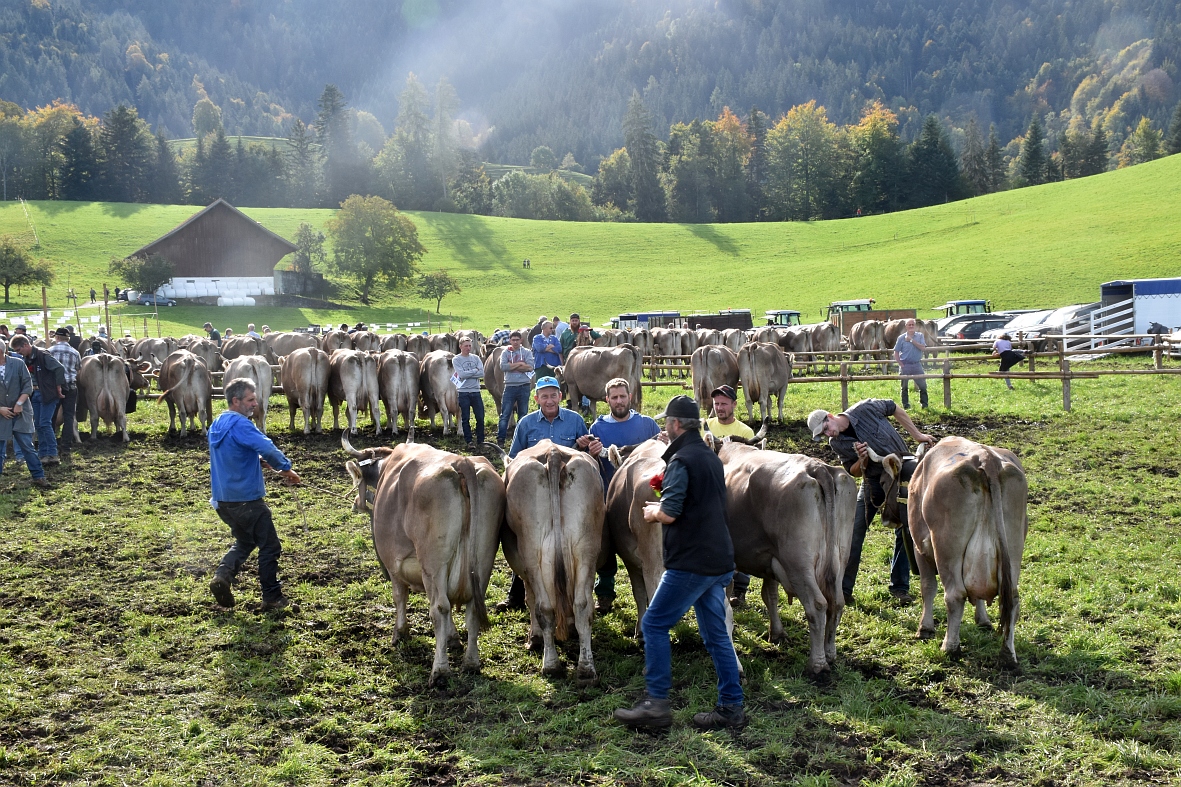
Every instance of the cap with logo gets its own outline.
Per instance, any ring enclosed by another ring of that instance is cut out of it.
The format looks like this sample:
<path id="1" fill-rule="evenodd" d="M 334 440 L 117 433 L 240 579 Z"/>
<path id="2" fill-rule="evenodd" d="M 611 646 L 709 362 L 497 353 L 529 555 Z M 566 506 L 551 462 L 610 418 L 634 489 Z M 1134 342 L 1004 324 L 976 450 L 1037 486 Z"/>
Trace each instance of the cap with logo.
<path id="1" fill-rule="evenodd" d="M 543 376 L 538 379 L 535 385 L 535 390 L 539 391 L 544 388 L 561 388 L 556 378 L 551 376 Z"/>

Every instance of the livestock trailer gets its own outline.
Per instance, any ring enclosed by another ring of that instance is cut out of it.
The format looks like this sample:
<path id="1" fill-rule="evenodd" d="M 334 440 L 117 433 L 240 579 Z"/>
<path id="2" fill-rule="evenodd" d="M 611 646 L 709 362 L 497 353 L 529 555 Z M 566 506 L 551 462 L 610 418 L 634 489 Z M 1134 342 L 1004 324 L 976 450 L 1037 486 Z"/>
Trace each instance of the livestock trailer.
<path id="1" fill-rule="evenodd" d="M 611 320 L 611 327 L 626 330 L 641 328 L 647 329 L 673 327 L 687 327 L 687 319 L 682 317 L 679 311 L 657 311 L 645 313 L 631 313 L 621 314 Z"/>
<path id="2" fill-rule="evenodd" d="M 1181 278 L 1157 278 L 1114 281 L 1101 284 L 1101 307 L 1095 314 L 1100 316 L 1094 321 L 1108 328 L 1101 333 L 1121 333 L 1146 334 L 1154 321 L 1174 331 L 1181 327 Z"/>
<path id="3" fill-rule="evenodd" d="M 839 328 L 843 336 L 848 336 L 854 324 L 868 320 L 879 320 L 884 322 L 896 319 L 905 319 L 917 317 L 917 311 L 913 309 L 903 309 L 881 310 L 873 308 L 875 301 L 871 299 L 857 299 L 859 300 L 834 301 L 827 308 L 827 320 Z"/>
<path id="4" fill-rule="evenodd" d="M 751 311 L 747 309 L 724 309 L 716 313 L 706 314 L 692 314 L 685 317 L 686 327 L 692 329 L 701 328 L 717 330 L 733 329 L 750 330 L 753 326 Z"/>

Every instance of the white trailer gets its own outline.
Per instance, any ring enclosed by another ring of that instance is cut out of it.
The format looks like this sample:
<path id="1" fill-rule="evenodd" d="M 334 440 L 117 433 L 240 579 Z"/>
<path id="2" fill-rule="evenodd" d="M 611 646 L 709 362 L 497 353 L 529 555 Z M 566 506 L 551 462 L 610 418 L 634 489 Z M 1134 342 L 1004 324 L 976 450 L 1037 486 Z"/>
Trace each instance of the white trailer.
<path id="1" fill-rule="evenodd" d="M 1106 336 L 1119 335 L 1141 336 L 1149 333 L 1153 323 L 1158 323 L 1171 332 L 1181 331 L 1181 278 L 1157 278 L 1110 281 L 1101 285 L 1101 306 L 1090 314 L 1066 325 L 1064 333 L 1081 335 L 1079 339 L 1067 340 L 1067 350 L 1077 351 L 1109 346 L 1151 343 L 1149 339 L 1136 339 L 1109 341 L 1081 337 L 1100 335 Z"/>

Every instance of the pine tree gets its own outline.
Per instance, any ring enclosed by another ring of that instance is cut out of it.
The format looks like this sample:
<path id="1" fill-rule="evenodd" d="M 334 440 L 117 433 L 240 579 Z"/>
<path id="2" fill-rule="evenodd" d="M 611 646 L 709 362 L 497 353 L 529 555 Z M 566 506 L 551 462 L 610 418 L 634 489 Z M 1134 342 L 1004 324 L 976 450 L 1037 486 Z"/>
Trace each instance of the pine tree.
<path id="1" fill-rule="evenodd" d="M 1168 136 L 1165 142 L 1166 155 L 1170 155 L 1181 153 L 1181 102 L 1179 102 L 1173 114 L 1169 130 Z"/>
<path id="2" fill-rule="evenodd" d="M 99 167 L 96 148 L 92 131 L 80 118 L 76 117 L 72 127 L 60 145 L 63 158 L 60 187 L 62 199 L 69 200 L 88 201 L 95 198 L 95 182 Z"/>
<path id="3" fill-rule="evenodd" d="M 440 188 L 439 195 L 445 200 L 449 198 L 448 183 L 456 177 L 458 170 L 458 146 L 454 126 L 455 116 L 459 106 L 459 100 L 455 90 L 448 80 L 443 76 L 436 85 L 435 104 L 435 111 L 433 120 L 431 160 L 435 171 L 435 183 Z"/>
<path id="4" fill-rule="evenodd" d="M 747 191 L 750 203 L 751 217 L 756 220 L 763 218 L 766 204 L 766 152 L 767 116 L 756 107 L 752 107 L 746 127 L 752 144 L 746 167 Z"/>
<path id="5" fill-rule="evenodd" d="M 319 166 L 321 157 L 318 149 L 314 146 L 306 125 L 297 117 L 293 123 L 287 139 L 287 203 L 295 207 L 310 207 L 319 204 Z"/>
<path id="6" fill-rule="evenodd" d="M 640 221 L 657 222 L 666 220 L 667 210 L 664 190 L 659 182 L 660 148 L 659 142 L 652 129 L 653 119 L 637 91 L 633 91 L 623 122 L 624 138 L 631 165 L 632 191 L 635 215 Z"/>
<path id="7" fill-rule="evenodd" d="M 233 174 L 234 161 L 229 143 L 222 128 L 218 128 L 208 150 L 206 166 L 206 180 L 204 186 L 204 191 L 207 201 L 212 201 L 220 197 L 228 200 L 232 196 Z"/>
<path id="8" fill-rule="evenodd" d="M 324 162 L 324 177 L 325 199 L 326 205 L 333 208 L 355 190 L 356 174 L 356 156 L 348 123 L 347 104 L 343 94 L 335 85 L 327 84 L 322 92 L 317 104 L 319 109 L 315 125 L 317 138 L 321 146 Z"/>
<path id="9" fill-rule="evenodd" d="M 965 131 L 965 144 L 961 159 L 961 170 L 965 182 L 971 194 L 977 196 L 988 193 L 991 189 L 986 152 L 983 139 L 974 117 L 969 119 L 968 125 Z"/>
<path id="10" fill-rule="evenodd" d="M 989 193 L 999 191 L 1006 187 L 1006 170 L 1004 157 L 995 125 L 990 126 L 989 140 L 985 154 L 988 188 Z"/>
<path id="11" fill-rule="evenodd" d="M 180 204 L 182 197 L 179 170 L 176 158 L 163 133 L 157 133 L 156 138 L 156 153 L 152 179 L 151 196 L 152 201 L 161 204 Z"/>
<path id="12" fill-rule="evenodd" d="M 941 122 L 935 115 L 929 115 L 925 120 L 919 136 L 910 148 L 909 174 L 910 204 L 914 207 L 932 205 L 959 199 L 962 194 L 962 184 L 957 161 Z"/>
<path id="13" fill-rule="evenodd" d="M 1103 173 L 1108 169 L 1110 155 L 1106 133 L 1101 123 L 1097 123 L 1087 144 L 1081 168 L 1081 176 L 1086 176 Z"/>
<path id="14" fill-rule="evenodd" d="M 1047 166 L 1048 157 L 1045 148 L 1045 138 L 1040 119 L 1035 112 L 1032 118 L 1021 146 L 1018 162 L 1018 176 L 1026 186 L 1038 185 L 1046 182 Z"/>
<path id="15" fill-rule="evenodd" d="M 151 166 L 151 137 L 134 108 L 121 104 L 104 115 L 100 133 L 99 157 L 103 198 L 115 202 L 140 202 L 146 194 Z"/>
<path id="16" fill-rule="evenodd" d="M 400 97 L 394 134 L 382 154 L 393 161 L 385 168 L 395 203 L 409 209 L 430 209 L 441 190 L 437 183 L 431 160 L 432 144 L 431 123 L 428 113 L 430 104 L 428 95 L 415 74 L 410 73 Z"/>
<path id="17" fill-rule="evenodd" d="M 1137 127 L 1125 142 L 1120 151 L 1119 158 L 1121 167 L 1135 165 L 1152 161 L 1160 157 L 1162 153 L 1162 133 L 1153 127 L 1151 121 L 1146 117 L 1142 117 Z"/>

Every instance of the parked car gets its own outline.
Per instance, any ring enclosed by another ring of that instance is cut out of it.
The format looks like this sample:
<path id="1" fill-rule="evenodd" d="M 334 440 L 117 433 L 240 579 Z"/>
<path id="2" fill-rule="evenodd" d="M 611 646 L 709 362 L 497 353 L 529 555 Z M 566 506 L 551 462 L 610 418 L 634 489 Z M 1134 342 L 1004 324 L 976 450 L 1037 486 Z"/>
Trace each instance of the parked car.
<path id="1" fill-rule="evenodd" d="M 172 299 L 150 293 L 141 293 L 135 302 L 139 305 L 176 306 L 176 301 Z"/>
<path id="2" fill-rule="evenodd" d="M 1062 333 L 1069 323 L 1086 317 L 1101 306 L 1100 302 L 1065 306 L 1053 311 L 1043 322 L 1025 331 L 1025 339 L 1037 342 L 1034 346 L 1039 352 L 1046 348 L 1047 341 L 1041 340 L 1043 336 Z"/>
<path id="3" fill-rule="evenodd" d="M 998 328 L 1002 328 L 1012 320 L 1007 316 L 997 316 L 993 317 L 980 315 L 972 315 L 977 318 L 961 323 L 956 326 L 953 338 L 968 340 L 977 340 L 986 331 Z"/>
<path id="4" fill-rule="evenodd" d="M 942 337 L 955 338 L 963 325 L 984 319 L 999 319 L 1006 322 L 1013 317 L 1005 313 L 977 313 L 973 314 L 960 314 L 936 319 L 937 334 Z"/>
<path id="5" fill-rule="evenodd" d="M 1055 310 L 1040 310 L 1019 315 L 1011 320 L 1002 327 L 984 331 L 979 338 L 982 340 L 992 342 L 999 338 L 1006 333 L 1012 336 L 1015 341 L 1018 333 L 1024 334 L 1033 328 L 1041 324 L 1053 314 Z"/>

